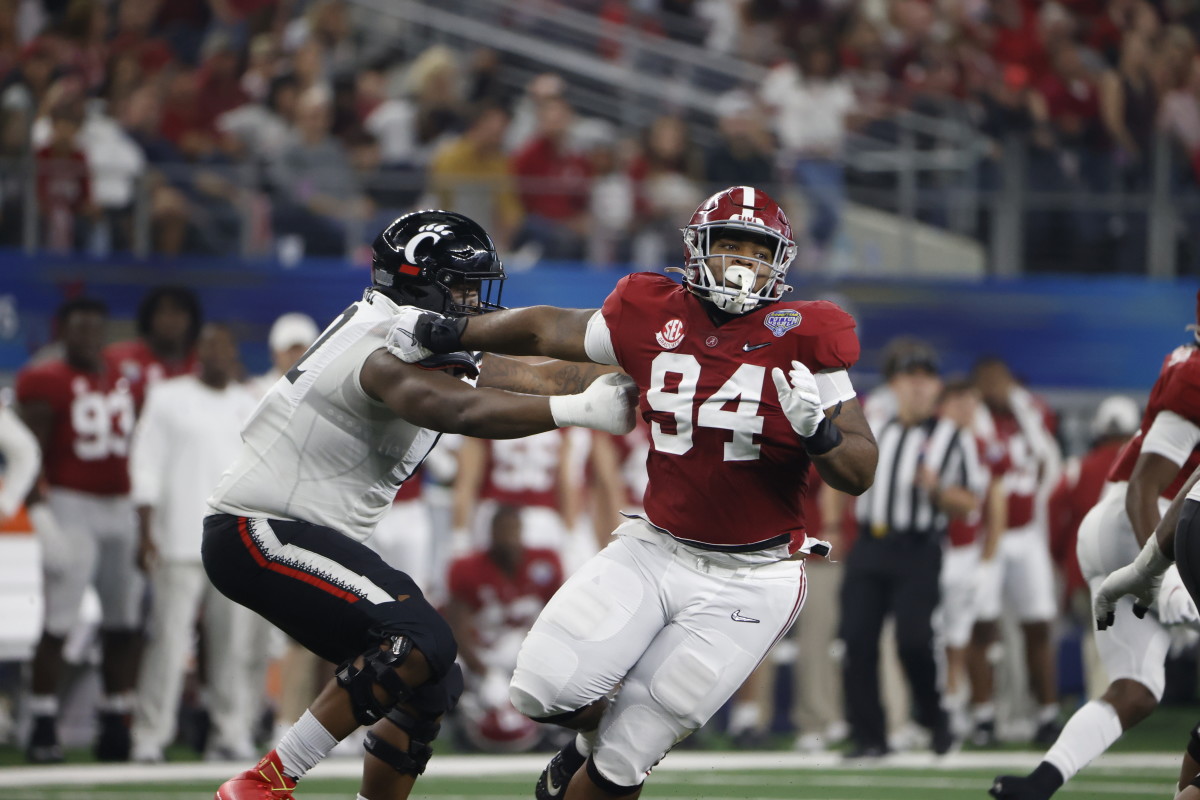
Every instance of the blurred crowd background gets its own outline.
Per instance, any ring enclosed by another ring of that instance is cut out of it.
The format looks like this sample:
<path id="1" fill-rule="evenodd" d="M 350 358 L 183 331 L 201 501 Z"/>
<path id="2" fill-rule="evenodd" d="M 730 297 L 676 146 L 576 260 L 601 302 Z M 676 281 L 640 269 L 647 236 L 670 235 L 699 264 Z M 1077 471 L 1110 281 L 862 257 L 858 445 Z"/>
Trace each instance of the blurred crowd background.
<path id="1" fill-rule="evenodd" d="M 196 347 L 202 320 L 222 322 L 239 358 L 220 366 L 230 383 L 261 394 L 367 282 L 368 245 L 384 223 L 413 208 L 448 207 L 480 220 L 494 235 L 511 276 L 506 300 L 596 306 L 625 271 L 678 265 L 680 227 L 713 189 L 746 184 L 769 190 L 790 213 L 801 252 L 789 275 L 799 297 L 833 297 L 857 317 L 864 348 L 854 385 L 887 409 L 889 341 L 901 333 L 922 335 L 920 368 L 969 400 L 980 417 L 1006 413 L 1004 397 L 1037 398 L 1052 459 L 1020 467 L 1036 484 L 1035 520 L 1056 569 L 1043 649 L 1053 669 L 1026 676 L 1016 630 L 981 644 L 987 662 L 999 666 L 991 730 L 979 743 L 1053 737 L 1060 700 L 1065 711 L 1104 680 L 1088 663 L 1086 599 L 1072 554 L 1080 510 L 1053 505 L 1074 494 L 1080 461 L 1101 447 L 1108 458 L 1131 431 L 1164 355 L 1186 339 L 1200 263 L 1200 0 L 116 0 L 0 0 L 0 388 L 65 353 L 55 313 L 64 299 L 98 296 L 110 303 L 105 342 L 123 341 L 146 380 L 207 369 Z M 605 540 L 619 510 L 639 504 L 645 432 L 621 440 L 554 433 L 502 445 L 446 439 L 375 539 L 382 552 L 416 577 L 456 625 L 472 684 L 457 725 L 457 746 L 501 752 L 545 744 L 503 698 L 515 645 L 562 577 Z M 172 646 L 178 716 L 138 723 L 135 697 L 114 705 L 101 684 L 97 600 L 87 593 L 68 641 L 56 722 L 63 745 L 84 748 L 97 736 L 97 708 L 133 728 L 132 759 L 179 758 L 183 746 L 215 758 L 248 757 L 275 725 L 293 722 L 328 669 L 277 636 L 261 636 L 245 674 L 241 728 L 213 731 L 212 648 L 201 624 Z M 810 577 L 823 591 L 764 669 L 698 740 L 762 744 L 775 734 L 805 750 L 835 746 L 845 735 L 837 622 L 840 565 L 820 563 Z M 0 527 L 0 612 L 0 743 L 28 745 L 30 657 L 41 630 L 37 521 L 15 516 Z M 819 488 L 808 511 L 811 528 L 846 551 L 858 531 L 851 504 Z M 891 644 L 883 669 L 892 747 L 920 747 Z M 1168 699 L 1195 700 L 1195 641 L 1180 633 L 1170 671 Z M 961 679 L 947 690 L 964 737 L 977 731 Z M 128 374 L 115 356 L 105 368 Z"/>
<path id="2" fill-rule="evenodd" d="M 842 234 L 882 228 L 909 243 L 898 262 L 909 271 L 931 269 L 923 235 L 956 253 L 949 271 L 1193 274 L 1200 269 L 1200 83 L 1195 42 L 1200 6 L 1192 0 L 824 0 L 403 0 L 2 0 L 0 9 L 0 243 L 32 251 L 275 256 L 293 262 L 307 255 L 360 256 L 381 220 L 420 205 L 453 205 L 484 220 L 517 264 L 553 258 L 652 265 L 675 246 L 673 230 L 712 188 L 743 182 L 772 186 L 804 209 L 802 269 L 888 270 Z"/>

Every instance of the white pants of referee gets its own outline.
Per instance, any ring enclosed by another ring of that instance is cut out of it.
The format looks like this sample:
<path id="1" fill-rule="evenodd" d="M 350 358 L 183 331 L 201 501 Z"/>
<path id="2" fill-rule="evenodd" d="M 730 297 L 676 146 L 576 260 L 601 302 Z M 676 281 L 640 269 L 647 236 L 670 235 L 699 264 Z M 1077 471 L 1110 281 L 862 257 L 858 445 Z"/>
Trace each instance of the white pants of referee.
<path id="1" fill-rule="evenodd" d="M 140 668 L 132 730 L 135 756 L 157 753 L 173 742 L 183 680 L 192 647 L 196 616 L 203 608 L 203 621 L 206 640 L 208 709 L 212 725 L 208 750 L 224 749 L 243 757 L 254 752 L 252 735 L 263 698 L 267 655 L 264 646 L 272 626 L 250 610 L 229 600 L 211 585 L 200 562 L 163 561 L 150 575 L 153 591 L 148 637 Z"/>
<path id="2" fill-rule="evenodd" d="M 685 546 L 638 519 L 618 527 L 615 541 L 590 560 L 563 585 L 542 612 L 522 646 L 509 692 L 515 707 L 528 716 L 537 718 L 573 712 L 620 688 L 599 727 L 591 759 L 602 777 L 620 786 L 637 786 L 670 748 L 700 727 L 726 702 L 794 622 L 805 600 L 806 586 L 803 561 L 780 561 L 740 567 L 735 559 Z"/>

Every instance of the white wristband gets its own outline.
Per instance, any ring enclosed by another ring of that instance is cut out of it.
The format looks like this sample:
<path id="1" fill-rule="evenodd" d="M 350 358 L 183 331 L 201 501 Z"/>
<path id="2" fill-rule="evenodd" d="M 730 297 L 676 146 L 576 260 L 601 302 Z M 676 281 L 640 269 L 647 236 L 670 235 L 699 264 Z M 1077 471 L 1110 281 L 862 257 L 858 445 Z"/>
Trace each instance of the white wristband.
<path id="1" fill-rule="evenodd" d="M 558 427 L 581 425 L 586 413 L 587 400 L 580 394 L 572 394 L 570 395 L 549 396 L 549 405 L 553 420 Z"/>

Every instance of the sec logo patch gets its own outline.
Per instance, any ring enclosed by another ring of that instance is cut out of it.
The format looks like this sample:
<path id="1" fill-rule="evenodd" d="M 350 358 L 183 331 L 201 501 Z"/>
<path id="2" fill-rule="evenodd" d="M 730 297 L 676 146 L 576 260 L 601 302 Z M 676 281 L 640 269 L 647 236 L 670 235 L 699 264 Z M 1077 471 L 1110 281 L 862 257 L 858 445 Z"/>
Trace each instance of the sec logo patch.
<path id="1" fill-rule="evenodd" d="M 684 337 L 684 327 L 682 321 L 678 319 L 672 319 L 665 324 L 662 330 L 656 333 L 656 340 L 661 347 L 668 350 L 677 348 L 682 342 Z"/>

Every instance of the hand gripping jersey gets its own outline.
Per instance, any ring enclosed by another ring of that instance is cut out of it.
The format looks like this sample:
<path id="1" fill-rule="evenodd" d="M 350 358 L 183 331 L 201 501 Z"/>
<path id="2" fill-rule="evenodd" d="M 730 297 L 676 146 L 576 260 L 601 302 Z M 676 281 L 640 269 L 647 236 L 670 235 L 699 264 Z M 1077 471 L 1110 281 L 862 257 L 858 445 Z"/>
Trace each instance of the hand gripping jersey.
<path id="1" fill-rule="evenodd" d="M 48 451 L 43 454 L 44 472 L 50 485 L 105 496 L 129 494 L 128 456 L 130 436 L 134 428 L 135 408 L 128 381 L 105 368 L 95 373 L 79 371 L 60 359 L 29 367 L 18 374 L 15 394 L 20 403 L 46 402 L 53 410 L 52 438 Z"/>
<path id="2" fill-rule="evenodd" d="M 385 405 L 370 398 L 359 384 L 359 371 L 366 358 L 386 344 L 398 306 L 379 293 L 369 292 L 365 298 L 343 311 L 292 369 L 268 391 L 242 432 L 243 445 L 237 461 L 225 472 L 208 503 L 214 510 L 235 515 L 304 521 L 334 528 L 360 541 L 368 538 L 393 501 L 401 484 L 416 470 L 441 434 L 401 420 Z"/>
<path id="3" fill-rule="evenodd" d="M 1121 451 L 1108 475 L 1108 481 L 1129 481 L 1139 455 L 1144 451 L 1160 454 L 1181 466 L 1180 472 L 1161 497 L 1171 500 L 1200 462 L 1200 451 L 1196 448 L 1200 440 L 1200 348 L 1195 345 L 1182 345 L 1166 356 L 1150 395 L 1139 429 Z"/>
<path id="4" fill-rule="evenodd" d="M 650 523 L 687 543 L 710 549 L 747 552 L 786 546 L 791 552 L 801 546 L 806 530 L 801 500 L 806 492 L 809 456 L 783 413 L 770 374 L 773 366 L 787 371 L 796 359 L 815 372 L 848 369 L 860 355 L 852 318 L 834 304 L 822 301 L 773 303 L 717 325 L 709 317 L 701 301 L 667 276 L 642 272 L 622 279 L 601 309 L 616 362 L 639 384 L 641 416 L 650 424 L 651 446 L 647 461 L 649 481 L 645 496 L 645 516 Z M 855 395 L 847 384 L 845 393 L 829 398 L 822 387 L 822 403 L 827 406 Z"/>

